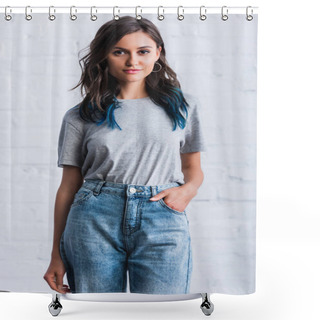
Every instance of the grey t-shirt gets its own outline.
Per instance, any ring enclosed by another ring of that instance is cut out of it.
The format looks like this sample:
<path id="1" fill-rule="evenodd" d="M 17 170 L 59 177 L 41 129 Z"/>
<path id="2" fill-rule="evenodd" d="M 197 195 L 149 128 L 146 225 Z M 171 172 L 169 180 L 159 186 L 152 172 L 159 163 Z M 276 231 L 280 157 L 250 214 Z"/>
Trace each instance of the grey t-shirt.
<path id="1" fill-rule="evenodd" d="M 184 185 L 184 176 L 181 170 L 181 162 L 180 153 L 206 151 L 201 125 L 198 99 L 189 94 L 183 93 L 189 105 L 188 109 L 188 117 L 186 126 L 183 130 L 177 125 L 176 130 L 172 132 L 173 122 L 162 107 L 154 104 L 149 97 L 137 99 L 119 99 L 121 107 L 114 110 L 114 118 L 122 130 L 109 128 L 104 121 L 99 127 L 95 123 L 82 120 L 79 114 L 79 104 L 66 111 L 62 121 L 58 144 L 58 168 L 66 164 L 81 167 L 84 179 L 98 179 L 117 183 L 147 185 L 157 185 L 177 182 Z"/>

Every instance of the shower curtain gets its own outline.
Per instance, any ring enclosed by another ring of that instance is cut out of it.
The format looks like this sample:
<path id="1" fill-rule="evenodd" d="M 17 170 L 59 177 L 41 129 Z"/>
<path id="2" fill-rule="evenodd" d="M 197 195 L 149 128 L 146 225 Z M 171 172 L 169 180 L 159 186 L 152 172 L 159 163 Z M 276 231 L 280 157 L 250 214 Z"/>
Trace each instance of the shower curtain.
<path id="1" fill-rule="evenodd" d="M 256 135 L 257 71 L 257 31 L 258 15 L 254 13 L 252 21 L 247 21 L 245 11 L 238 14 L 230 14 L 225 22 L 219 13 L 207 15 L 206 20 L 199 19 L 199 13 L 186 14 L 180 22 L 175 14 L 165 14 L 165 20 L 157 20 L 157 14 L 142 14 L 143 18 L 148 19 L 157 26 L 164 41 L 168 64 L 176 72 L 182 91 L 196 98 L 200 124 L 206 149 L 201 152 L 201 167 L 205 178 L 186 210 L 192 247 L 193 267 L 189 293 L 249 294 L 255 292 L 256 234 Z M 1 212 L 0 237 L 0 290 L 22 292 L 51 292 L 48 284 L 44 281 L 43 276 L 49 264 L 53 237 L 53 219 L 55 198 L 62 176 L 62 169 L 57 166 L 58 154 L 58 141 L 63 117 L 68 110 L 83 100 L 80 90 L 70 90 L 80 80 L 79 52 L 89 45 L 100 26 L 113 18 L 112 14 L 98 14 L 97 21 L 92 21 L 89 14 L 78 14 L 76 20 L 72 21 L 67 13 L 58 14 L 52 22 L 44 12 L 33 16 L 32 20 L 26 21 L 24 14 L 14 14 L 11 20 L 0 19 L 0 92 L 1 96 L 0 117 L 1 142 L 0 171 L 2 179 L 0 196 Z M 120 17 L 130 14 L 120 13 Z M 64 283 L 68 283 L 65 275 Z"/>

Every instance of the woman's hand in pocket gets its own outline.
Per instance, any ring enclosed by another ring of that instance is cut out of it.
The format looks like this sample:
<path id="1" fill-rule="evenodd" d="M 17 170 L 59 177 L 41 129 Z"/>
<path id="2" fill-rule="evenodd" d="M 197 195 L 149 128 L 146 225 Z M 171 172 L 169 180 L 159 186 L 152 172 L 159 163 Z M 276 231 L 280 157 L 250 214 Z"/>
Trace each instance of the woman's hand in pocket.
<path id="1" fill-rule="evenodd" d="M 149 199 L 149 200 L 153 201 L 157 201 L 163 198 L 163 202 L 165 198 L 166 199 L 165 203 L 171 208 L 178 211 L 183 212 L 186 208 L 189 203 L 192 199 L 197 193 L 197 189 L 190 184 L 185 184 L 180 186 L 166 189 L 160 192 L 156 195 Z"/>

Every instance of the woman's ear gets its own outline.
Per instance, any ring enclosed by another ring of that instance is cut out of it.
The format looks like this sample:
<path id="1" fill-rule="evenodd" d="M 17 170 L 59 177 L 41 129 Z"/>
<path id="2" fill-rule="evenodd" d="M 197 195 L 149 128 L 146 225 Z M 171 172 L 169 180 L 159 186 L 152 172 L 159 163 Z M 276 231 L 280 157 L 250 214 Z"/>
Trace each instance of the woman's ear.
<path id="1" fill-rule="evenodd" d="M 160 45 L 157 49 L 157 58 L 161 57 L 160 56 L 160 55 L 162 48 Z"/>

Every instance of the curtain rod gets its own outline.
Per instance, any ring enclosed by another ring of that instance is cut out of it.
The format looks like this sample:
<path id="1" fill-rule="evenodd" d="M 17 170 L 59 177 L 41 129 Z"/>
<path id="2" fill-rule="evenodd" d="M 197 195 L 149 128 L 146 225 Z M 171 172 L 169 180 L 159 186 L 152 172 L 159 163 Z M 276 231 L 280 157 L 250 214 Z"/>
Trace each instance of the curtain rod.
<path id="1" fill-rule="evenodd" d="M 245 6 L 241 7 L 231 6 L 217 6 L 213 7 L 209 6 L 190 7 L 186 6 L 179 6 L 173 7 L 165 6 L 153 7 L 137 6 L 133 7 L 127 6 L 66 6 L 45 6 L 47 7 L 39 6 L 2 6 L 0 9 L 0 13 L 15 13 L 19 14 L 22 13 L 26 14 L 26 12 L 31 13 L 49 13 L 49 9 L 51 13 L 71 13 L 71 9 L 73 13 L 113 13 L 117 10 L 117 14 L 128 13 L 147 14 L 157 14 L 160 9 L 161 14 L 177 14 L 178 10 L 182 14 L 191 14 L 200 13 L 200 9 L 203 14 L 214 14 L 221 13 L 222 9 L 229 14 L 246 13 L 248 9 L 250 14 L 256 14 L 259 7 L 253 6 Z"/>

